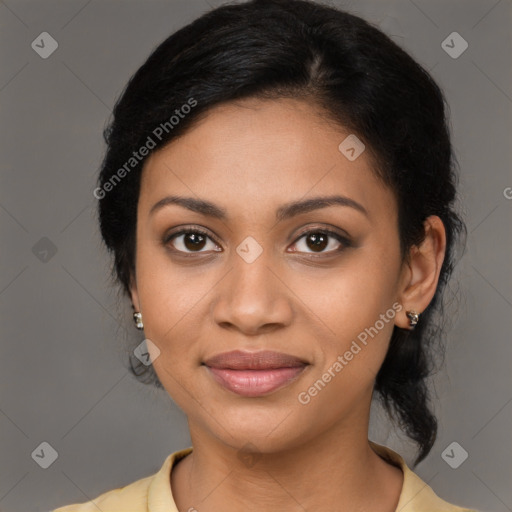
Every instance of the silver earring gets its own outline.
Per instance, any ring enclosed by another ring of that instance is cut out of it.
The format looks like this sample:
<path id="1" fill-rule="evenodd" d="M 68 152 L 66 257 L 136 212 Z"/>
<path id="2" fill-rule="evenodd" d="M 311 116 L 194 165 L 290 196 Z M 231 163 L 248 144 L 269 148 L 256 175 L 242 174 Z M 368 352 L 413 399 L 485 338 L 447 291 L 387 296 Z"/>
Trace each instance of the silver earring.
<path id="1" fill-rule="evenodd" d="M 135 312 L 133 315 L 133 316 L 136 326 L 137 329 L 142 330 L 144 327 L 142 320 L 142 314 L 139 312 Z"/>
<path id="2" fill-rule="evenodd" d="M 411 329 L 415 329 L 414 328 L 418 322 L 419 318 L 419 314 L 414 310 L 409 310 L 411 311 L 406 311 L 406 315 L 409 319 L 410 321 L 410 325 Z"/>

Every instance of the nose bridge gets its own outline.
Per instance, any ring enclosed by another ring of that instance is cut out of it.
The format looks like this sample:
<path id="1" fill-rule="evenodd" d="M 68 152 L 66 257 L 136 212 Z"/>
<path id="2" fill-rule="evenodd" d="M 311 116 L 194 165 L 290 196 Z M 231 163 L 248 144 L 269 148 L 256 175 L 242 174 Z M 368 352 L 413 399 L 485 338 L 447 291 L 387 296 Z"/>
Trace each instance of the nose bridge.
<path id="1" fill-rule="evenodd" d="M 232 273 L 233 285 L 233 291 L 245 298 L 245 295 L 250 293 L 262 299 L 266 296 L 266 300 L 271 299 L 271 288 L 274 288 L 275 283 L 271 283 L 273 274 L 268 267 L 272 267 L 271 256 L 268 249 L 264 251 L 260 244 L 250 237 L 240 244 L 237 248 L 232 260 L 233 269 Z"/>
<path id="2" fill-rule="evenodd" d="M 272 262 L 272 255 L 270 251 L 265 249 L 252 237 L 247 237 L 236 248 L 232 253 L 230 263 L 231 269 L 224 284 L 220 289 L 220 296 L 216 302 L 214 314 L 217 323 L 229 323 L 246 332 L 255 332 L 259 329 L 270 324 L 287 324 L 291 317 L 291 309 L 285 289 L 276 277 Z"/>

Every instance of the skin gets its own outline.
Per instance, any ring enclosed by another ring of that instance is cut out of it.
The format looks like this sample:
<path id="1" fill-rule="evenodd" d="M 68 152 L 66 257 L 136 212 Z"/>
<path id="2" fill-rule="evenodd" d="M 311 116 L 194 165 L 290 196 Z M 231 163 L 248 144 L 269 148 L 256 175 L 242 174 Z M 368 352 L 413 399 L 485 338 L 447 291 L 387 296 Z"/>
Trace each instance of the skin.
<path id="1" fill-rule="evenodd" d="M 433 215 L 425 221 L 426 237 L 421 246 L 411 248 L 409 262 L 402 261 L 399 250 L 397 208 L 394 194 L 374 174 L 367 150 L 351 162 L 337 148 L 350 132 L 326 122 L 312 104 L 293 99 L 267 101 L 252 99 L 215 107 L 202 122 L 145 160 L 138 206 L 136 269 L 131 291 L 134 308 L 142 313 L 146 337 L 161 351 L 152 364 L 166 390 L 187 415 L 194 451 L 172 471 L 172 492 L 180 512 L 192 509 L 225 512 L 244 510 L 318 511 L 335 510 L 394 512 L 404 483 L 402 471 L 381 459 L 368 444 L 368 424 L 374 381 L 386 354 L 393 326 L 409 328 L 405 310 L 424 311 L 435 292 L 445 251 L 446 237 L 442 221 Z M 291 354 L 310 362 L 305 371 L 292 383 L 263 397 L 241 397 L 219 386 L 201 362 L 211 356 L 236 349 L 255 351 L 266 349 Z M 396 303 L 403 307 L 307 405 L 299 402 L 298 395 L 312 386 L 363 331 Z M 365 207 L 367 215 L 349 206 L 333 205 L 276 222 L 275 210 L 288 202 L 335 194 L 347 196 Z M 229 218 L 222 221 L 171 203 L 150 215 L 151 206 L 170 194 L 205 199 L 225 209 Z M 183 235 L 164 243 L 164 237 L 184 225 L 205 229 L 209 233 L 202 246 L 186 245 Z M 351 239 L 348 246 L 332 237 L 318 250 L 304 231 L 318 232 L 328 227 Z M 248 235 L 255 239 L 264 252 L 249 264 L 235 250 Z"/>

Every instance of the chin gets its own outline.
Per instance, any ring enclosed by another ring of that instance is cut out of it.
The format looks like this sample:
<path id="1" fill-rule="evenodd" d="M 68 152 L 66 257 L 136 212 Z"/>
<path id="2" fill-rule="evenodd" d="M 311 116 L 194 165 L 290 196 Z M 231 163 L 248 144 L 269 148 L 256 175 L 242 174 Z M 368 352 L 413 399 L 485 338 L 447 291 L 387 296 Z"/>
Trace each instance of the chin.
<path id="1" fill-rule="evenodd" d="M 271 453 L 286 450 L 301 444 L 311 432 L 311 428 L 306 425 L 311 425 L 311 421 L 299 414 L 300 411 L 276 403 L 273 407 L 265 407 L 265 405 L 248 404 L 242 407 L 238 405 L 230 407 L 218 407 L 214 418 L 202 418 L 207 422 L 207 427 L 215 437 L 227 445 L 237 450 L 250 449 L 250 445 L 254 445 L 253 449 L 262 453 Z"/>

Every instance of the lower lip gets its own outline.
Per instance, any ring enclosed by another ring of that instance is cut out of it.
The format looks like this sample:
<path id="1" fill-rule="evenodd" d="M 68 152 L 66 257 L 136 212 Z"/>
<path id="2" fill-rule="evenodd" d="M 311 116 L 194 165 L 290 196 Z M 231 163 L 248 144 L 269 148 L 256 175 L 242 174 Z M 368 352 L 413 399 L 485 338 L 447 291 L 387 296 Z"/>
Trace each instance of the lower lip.
<path id="1" fill-rule="evenodd" d="M 264 370 L 239 370 L 212 368 L 207 366 L 214 379 L 225 388 L 239 395 L 249 397 L 254 397 L 261 396 L 276 390 L 288 384 L 296 378 L 307 366 L 281 368 Z"/>

